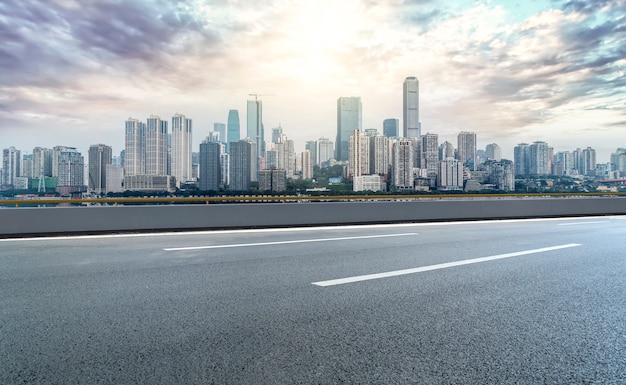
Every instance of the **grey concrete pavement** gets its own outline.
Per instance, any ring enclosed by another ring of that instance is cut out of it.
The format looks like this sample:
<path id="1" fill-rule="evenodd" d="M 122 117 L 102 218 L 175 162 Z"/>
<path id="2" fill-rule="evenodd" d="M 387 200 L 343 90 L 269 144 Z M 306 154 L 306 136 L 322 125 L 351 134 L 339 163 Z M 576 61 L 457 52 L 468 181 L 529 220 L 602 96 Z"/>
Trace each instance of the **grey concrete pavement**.
<path id="1" fill-rule="evenodd" d="M 395 384 L 561 384 L 565 383 L 626 384 L 626 259 L 623 248 L 626 231 L 626 217 L 506 221 L 189 233 L 113 237 L 109 236 L 0 241 L 0 383 L 78 383 L 135 384 L 140 383 L 291 384 Z M 567 244 L 579 246 L 400 276 L 327 287 L 311 285 L 318 281 L 413 268 Z"/>

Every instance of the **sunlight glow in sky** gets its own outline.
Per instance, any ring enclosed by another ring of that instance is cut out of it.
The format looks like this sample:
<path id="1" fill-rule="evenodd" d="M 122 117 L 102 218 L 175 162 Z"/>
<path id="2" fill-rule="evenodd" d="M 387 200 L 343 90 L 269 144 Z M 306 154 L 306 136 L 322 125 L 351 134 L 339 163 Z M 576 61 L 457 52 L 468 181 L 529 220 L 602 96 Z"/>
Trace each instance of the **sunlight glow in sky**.
<path id="1" fill-rule="evenodd" d="M 194 149 L 218 121 L 225 124 L 229 109 L 239 109 L 244 137 L 246 101 L 249 93 L 272 94 L 263 98 L 267 142 L 272 128 L 281 125 L 289 138 L 295 139 L 297 152 L 303 150 L 305 141 L 326 137 L 336 140 L 336 98 L 343 96 L 362 96 L 364 128 L 381 128 L 384 118 L 402 118 L 402 81 L 409 75 L 420 79 L 420 114 L 423 132 L 438 133 L 440 143 L 447 140 L 455 144 L 459 131 L 476 131 L 480 148 L 493 141 L 501 145 L 505 156 L 511 159 L 515 143 L 544 140 L 558 152 L 589 146 L 596 148 L 599 162 L 605 162 L 616 147 L 626 147 L 626 58 L 626 0 L 453 1 L 449 0 L 321 0 L 317 1 L 271 0 L 260 2 L 240 0 L 175 1 L 155 0 L 82 2 L 67 0 L 53 0 L 44 5 L 38 0 L 11 0 L 0 3 L 0 148 L 15 146 L 27 154 L 36 146 L 75 145 L 85 154 L 89 145 L 99 143 L 113 146 L 115 154 L 124 148 L 124 121 L 129 117 L 144 120 L 153 113 L 169 121 L 178 112 L 194 120 Z"/>

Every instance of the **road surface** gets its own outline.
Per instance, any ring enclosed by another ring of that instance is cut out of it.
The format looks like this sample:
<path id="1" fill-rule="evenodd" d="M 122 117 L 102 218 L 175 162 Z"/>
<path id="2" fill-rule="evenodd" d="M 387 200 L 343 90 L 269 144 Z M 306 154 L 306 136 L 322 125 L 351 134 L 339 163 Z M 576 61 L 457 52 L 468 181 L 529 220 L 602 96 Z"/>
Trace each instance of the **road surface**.
<path id="1" fill-rule="evenodd" d="M 310 228 L 0 240 L 0 384 L 342 384 L 626 384 L 626 216 L 604 217 Z"/>

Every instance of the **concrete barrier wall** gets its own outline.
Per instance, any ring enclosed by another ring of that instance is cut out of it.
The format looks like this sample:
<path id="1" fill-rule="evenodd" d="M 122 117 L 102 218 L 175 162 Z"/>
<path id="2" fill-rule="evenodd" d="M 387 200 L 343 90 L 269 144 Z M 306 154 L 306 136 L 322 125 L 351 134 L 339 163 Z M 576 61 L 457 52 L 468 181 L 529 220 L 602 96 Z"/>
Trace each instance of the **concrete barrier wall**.
<path id="1" fill-rule="evenodd" d="M 294 226 L 379 223 L 520 218 L 569 216 L 614 215 L 626 214 L 626 197 L 591 197 L 587 198 L 503 199 L 496 198 L 469 200 L 441 200 L 346 202 L 308 203 L 310 202 L 192 205 L 60 207 L 48 208 L 0 208 L 0 237 L 11 236 L 53 234 L 123 232 L 172 230 L 216 229 Z"/>

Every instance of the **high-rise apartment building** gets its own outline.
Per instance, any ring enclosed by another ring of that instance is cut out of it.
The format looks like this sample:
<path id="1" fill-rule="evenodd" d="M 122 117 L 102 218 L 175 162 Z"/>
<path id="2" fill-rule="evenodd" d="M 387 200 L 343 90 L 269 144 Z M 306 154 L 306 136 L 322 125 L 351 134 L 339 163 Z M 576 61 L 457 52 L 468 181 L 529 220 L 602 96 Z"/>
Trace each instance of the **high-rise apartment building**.
<path id="1" fill-rule="evenodd" d="M 76 148 L 65 147 L 59 152 L 58 163 L 58 178 L 56 192 L 64 196 L 68 196 L 77 193 L 85 192 L 84 179 L 84 159 L 81 153 L 76 150 Z"/>
<path id="2" fill-rule="evenodd" d="M 499 161 L 502 159 L 502 154 L 501 149 L 499 145 L 495 143 L 491 143 L 486 146 L 486 155 L 488 160 L 492 160 Z"/>
<path id="3" fill-rule="evenodd" d="M 312 179 L 313 177 L 313 167 L 312 154 L 310 150 L 306 149 L 301 153 L 302 175 L 302 179 Z"/>
<path id="4" fill-rule="evenodd" d="M 221 168 L 221 182 L 224 186 L 228 186 L 230 183 L 230 154 L 225 152 L 221 154 L 220 158 Z"/>
<path id="5" fill-rule="evenodd" d="M 249 190 L 252 182 L 257 180 L 258 175 L 254 178 L 252 178 L 252 173 L 257 174 L 257 153 L 256 144 L 251 138 L 246 138 L 246 139 L 231 143 L 230 160 L 230 172 L 229 181 L 230 179 L 229 189 L 236 191 L 245 191 Z"/>
<path id="6" fill-rule="evenodd" d="M 479 167 L 488 172 L 487 181 L 488 183 L 493 185 L 496 190 L 507 191 L 515 191 L 515 179 L 513 162 L 509 160 L 502 160 L 498 161 L 494 160 L 488 160 Z"/>
<path id="7" fill-rule="evenodd" d="M 369 138 L 370 151 L 369 149 L 370 158 L 369 162 L 370 168 L 369 173 L 372 175 L 388 175 L 391 162 L 390 157 L 390 153 L 389 138 L 382 135 L 377 135 Z"/>
<path id="8" fill-rule="evenodd" d="M 439 146 L 439 159 L 440 161 L 444 160 L 448 158 L 456 158 L 455 153 L 454 145 L 451 143 L 447 141 L 446 141 Z"/>
<path id="9" fill-rule="evenodd" d="M 464 181 L 463 176 L 463 165 L 461 161 L 450 157 L 439 162 L 439 169 L 437 179 L 437 185 L 439 190 L 462 190 Z"/>
<path id="10" fill-rule="evenodd" d="M 230 150 L 230 143 L 239 141 L 241 133 L 240 126 L 240 120 L 238 110 L 231 109 L 228 114 L 227 125 L 227 138 L 226 142 L 227 146 L 226 151 L 229 152 Z"/>
<path id="11" fill-rule="evenodd" d="M 553 170 L 553 174 L 558 176 L 573 175 L 573 157 L 570 151 L 565 151 L 556 153 L 554 157 Z"/>
<path id="12" fill-rule="evenodd" d="M 407 77 L 403 83 L 403 137 L 419 138 L 421 135 L 421 124 L 419 118 L 419 80 L 415 77 Z"/>
<path id="13" fill-rule="evenodd" d="M 168 136 L 167 121 L 161 120 L 159 116 L 152 116 L 147 119 L 146 130 L 146 138 L 145 173 L 147 175 L 158 175 L 160 176 L 167 175 L 168 163 Z"/>
<path id="14" fill-rule="evenodd" d="M 515 175 L 522 176 L 530 174 L 530 145 L 526 143 L 521 143 L 514 147 L 514 159 Z"/>
<path id="15" fill-rule="evenodd" d="M 476 170 L 477 163 L 476 149 L 477 151 L 476 138 L 476 134 L 473 132 L 460 132 L 457 137 L 458 142 L 457 149 L 457 158 L 463 165 L 467 166 L 469 165 L 471 170 Z"/>
<path id="16" fill-rule="evenodd" d="M 145 174 L 146 140 L 146 124 L 136 119 L 130 118 L 125 122 L 125 139 L 124 162 L 124 167 L 125 175 L 129 176 Z"/>
<path id="17" fill-rule="evenodd" d="M 181 183 L 193 180 L 192 169 L 192 120 L 180 114 L 176 114 L 172 119 L 171 134 L 171 175 L 175 177 L 177 186 L 180 187 Z"/>
<path id="18" fill-rule="evenodd" d="M 426 169 L 428 174 L 432 175 L 436 175 L 438 172 L 439 152 L 438 151 L 438 134 L 427 133 L 421 137 L 421 164 L 420 168 Z"/>
<path id="19" fill-rule="evenodd" d="M 52 150 L 47 148 L 35 147 L 33 150 L 33 178 L 48 177 L 52 177 Z"/>
<path id="20" fill-rule="evenodd" d="M 414 181 L 413 172 L 415 155 L 414 154 L 414 142 L 407 139 L 401 139 L 393 145 L 392 156 L 392 180 L 394 188 L 398 190 L 412 190 L 414 187 Z"/>
<path id="21" fill-rule="evenodd" d="M 337 133 L 335 153 L 335 159 L 339 161 L 347 161 L 349 156 L 349 139 L 355 130 L 362 130 L 362 105 L 360 97 L 340 97 L 337 101 Z"/>
<path id="22" fill-rule="evenodd" d="M 257 99 L 256 100 L 247 100 L 247 136 L 255 141 L 257 145 L 257 156 L 261 157 L 265 157 L 265 142 L 262 112 L 262 101 Z"/>
<path id="23" fill-rule="evenodd" d="M 96 145 L 91 145 L 88 154 L 88 189 L 93 192 L 99 194 L 107 192 L 107 165 L 112 165 L 112 147 L 102 144 L 98 144 Z"/>
<path id="24" fill-rule="evenodd" d="M 399 137 L 399 119 L 395 118 L 388 118 L 383 121 L 383 135 L 390 138 L 395 138 Z"/>
<path id="25" fill-rule="evenodd" d="M 207 140 L 200 144 L 199 165 L 199 171 L 200 175 L 199 180 L 199 189 L 203 191 L 218 191 L 221 183 L 221 166 L 220 162 L 221 152 L 221 143 L 211 142 Z"/>
<path id="26" fill-rule="evenodd" d="M 269 169 L 265 170 L 259 170 L 259 191 L 266 191 L 281 192 L 286 190 L 286 174 L 285 170 L 281 169 Z"/>
<path id="27" fill-rule="evenodd" d="M 21 151 L 16 149 L 15 147 L 10 147 L 3 150 L 3 159 L 2 167 L 3 171 L 2 176 L 2 188 L 9 189 L 14 188 L 15 178 L 21 176 Z"/>
<path id="28" fill-rule="evenodd" d="M 546 142 L 538 141 L 529 146 L 529 160 L 528 169 L 530 175 L 549 175 L 551 171 L 550 168 L 550 152 L 548 144 Z"/>
<path id="29" fill-rule="evenodd" d="M 293 140 L 288 139 L 285 134 L 281 134 L 281 135 L 278 139 L 278 143 L 275 144 L 275 148 L 277 151 L 277 169 L 284 169 L 286 172 L 287 178 L 293 178 L 295 174 L 295 164 L 296 160 L 295 155 L 295 149 Z"/>
<path id="30" fill-rule="evenodd" d="M 314 165 L 318 165 L 319 163 L 318 158 L 318 154 L 317 141 L 307 141 L 305 144 L 305 149 L 310 151 L 311 153 L 311 164 Z"/>
<path id="31" fill-rule="evenodd" d="M 596 168 L 596 150 L 590 147 L 586 147 L 588 148 L 582 150 L 583 156 L 582 168 L 581 173 L 586 176 L 594 176 Z"/>
<path id="32" fill-rule="evenodd" d="M 616 177 L 626 177 L 626 148 L 618 148 L 615 152 L 611 154 L 610 158 L 610 162 L 612 166 L 612 170 L 617 172 L 620 174 Z"/>
<path id="33" fill-rule="evenodd" d="M 369 162 L 370 158 L 369 153 L 369 137 L 364 134 L 361 130 L 355 129 L 349 139 L 349 148 L 348 171 L 349 179 L 363 175 L 369 175 L 370 169 Z"/>

